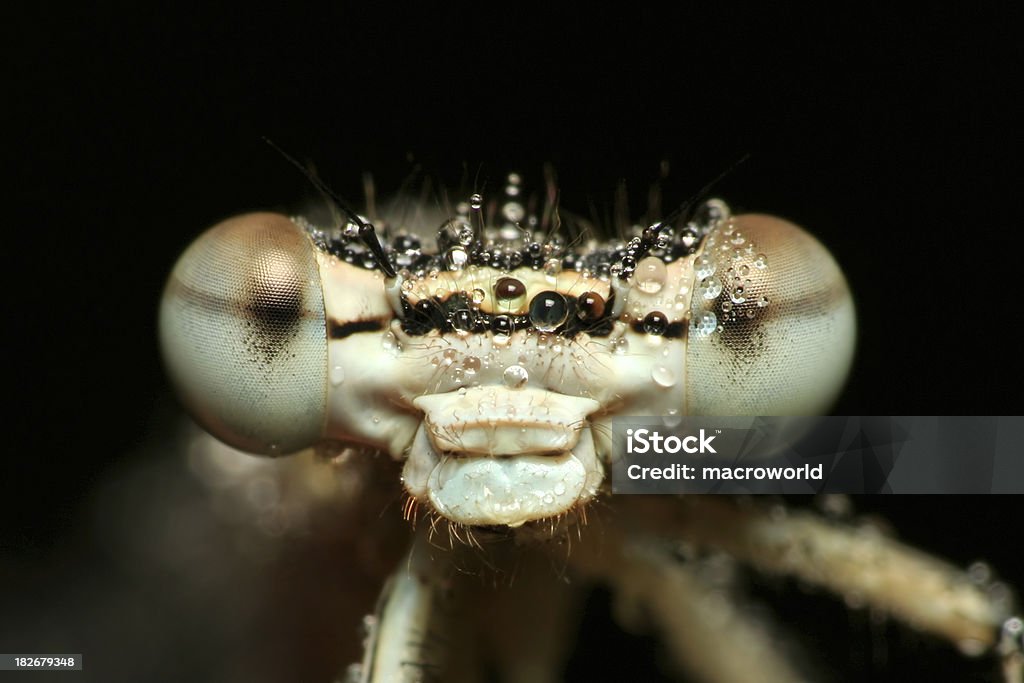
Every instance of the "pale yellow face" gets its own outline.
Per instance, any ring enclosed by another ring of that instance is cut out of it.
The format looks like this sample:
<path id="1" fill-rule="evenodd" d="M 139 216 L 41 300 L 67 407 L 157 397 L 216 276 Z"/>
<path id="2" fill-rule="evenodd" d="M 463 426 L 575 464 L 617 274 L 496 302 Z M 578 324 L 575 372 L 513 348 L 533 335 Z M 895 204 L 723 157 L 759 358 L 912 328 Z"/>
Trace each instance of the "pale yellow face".
<path id="1" fill-rule="evenodd" d="M 408 495 L 449 519 L 464 524 L 513 526 L 562 514 L 598 495 L 611 457 L 610 422 L 613 415 L 793 415 L 826 412 L 843 385 L 851 363 L 855 337 L 854 306 L 841 271 L 821 244 L 792 223 L 764 215 L 731 216 L 719 202 L 715 221 L 670 240 L 651 230 L 627 243 L 554 251 L 520 230 L 494 231 L 486 242 L 457 244 L 436 257 L 421 255 L 396 237 L 387 252 L 399 267 L 389 278 L 350 234 L 330 244 L 311 225 L 270 214 L 242 216 L 213 227 L 186 252 L 170 277 L 161 310 L 161 340 L 170 374 L 188 408 L 205 427 L 227 443 L 255 453 L 279 454 L 321 444 L 355 444 L 380 449 L 405 462 L 403 481 Z"/>

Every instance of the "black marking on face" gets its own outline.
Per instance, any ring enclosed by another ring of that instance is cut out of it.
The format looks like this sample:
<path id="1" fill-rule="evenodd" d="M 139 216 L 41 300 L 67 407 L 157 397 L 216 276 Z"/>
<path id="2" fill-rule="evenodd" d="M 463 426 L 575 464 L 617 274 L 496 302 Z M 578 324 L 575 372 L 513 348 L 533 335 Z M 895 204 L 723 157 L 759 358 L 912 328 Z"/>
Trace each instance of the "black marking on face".
<path id="1" fill-rule="evenodd" d="M 345 338 L 355 333 L 379 331 L 385 329 L 386 321 L 382 319 L 365 320 L 344 322 L 333 320 L 329 321 L 329 339 L 335 340 Z"/>
<path id="2" fill-rule="evenodd" d="M 657 311 L 652 311 L 644 317 L 641 325 L 642 331 L 648 334 L 655 335 L 663 335 L 667 329 L 668 325 L 668 320 L 664 313 Z"/>
<path id="3" fill-rule="evenodd" d="M 688 323 L 685 321 L 678 321 L 674 322 L 666 322 L 662 332 L 658 335 L 670 339 L 684 339 L 688 334 Z M 642 321 L 634 322 L 632 326 L 633 331 L 640 334 L 659 334 L 646 328 L 647 317 Z"/>
<path id="4" fill-rule="evenodd" d="M 485 333 L 489 331 L 498 335 L 510 335 L 515 331 L 531 329 L 573 338 L 580 334 L 586 334 L 592 337 L 608 337 L 612 332 L 614 320 L 608 315 L 613 308 L 614 293 L 606 303 L 597 293 L 589 292 L 581 297 L 587 300 L 581 316 L 579 298 L 553 291 L 544 291 L 532 299 L 529 315 L 505 313 L 486 313 L 475 308 L 467 292 L 457 292 L 443 298 L 437 296 L 419 300 L 414 306 L 403 297 L 401 322 L 403 331 L 411 336 L 425 335 L 432 331 Z"/>

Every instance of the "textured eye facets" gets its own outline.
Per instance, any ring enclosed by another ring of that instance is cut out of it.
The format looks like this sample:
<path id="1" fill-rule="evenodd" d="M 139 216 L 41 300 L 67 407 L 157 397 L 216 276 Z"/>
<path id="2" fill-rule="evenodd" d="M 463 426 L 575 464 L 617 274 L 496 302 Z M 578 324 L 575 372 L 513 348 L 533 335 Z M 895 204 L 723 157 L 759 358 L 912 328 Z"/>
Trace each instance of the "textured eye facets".
<path id="1" fill-rule="evenodd" d="M 530 319 L 535 328 L 544 332 L 551 332 L 563 324 L 568 316 L 569 307 L 566 298 L 558 292 L 552 291 L 544 291 L 534 297 L 530 304 L 529 313 Z"/>

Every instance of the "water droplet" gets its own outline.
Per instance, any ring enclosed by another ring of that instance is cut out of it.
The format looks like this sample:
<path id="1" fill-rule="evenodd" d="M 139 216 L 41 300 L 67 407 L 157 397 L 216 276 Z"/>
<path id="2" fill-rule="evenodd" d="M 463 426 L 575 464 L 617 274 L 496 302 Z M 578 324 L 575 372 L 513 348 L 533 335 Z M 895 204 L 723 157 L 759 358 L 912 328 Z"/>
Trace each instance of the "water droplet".
<path id="1" fill-rule="evenodd" d="M 467 252 L 462 247 L 453 247 L 446 252 L 446 259 L 449 270 L 457 271 L 462 269 L 468 263 L 469 257 Z"/>
<path id="2" fill-rule="evenodd" d="M 502 277 L 497 280 L 494 289 L 496 298 L 502 310 L 509 312 L 518 312 L 525 302 L 526 288 L 524 284 L 518 279 L 509 277 Z"/>
<path id="3" fill-rule="evenodd" d="M 458 309 L 450 315 L 449 320 L 453 327 L 458 331 L 468 332 L 472 330 L 474 323 L 474 316 L 472 311 L 468 309 Z"/>
<path id="4" fill-rule="evenodd" d="M 746 264 L 743 264 L 740 268 L 740 274 L 745 277 L 749 275 L 750 270 L 750 266 Z"/>
<path id="5" fill-rule="evenodd" d="M 475 211 L 481 210 L 483 200 L 482 194 L 474 193 L 470 198 L 470 208 Z"/>
<path id="6" fill-rule="evenodd" d="M 697 278 L 704 279 L 709 277 L 715 273 L 716 269 L 716 264 L 706 253 L 698 258 L 695 263 L 695 274 Z"/>
<path id="7" fill-rule="evenodd" d="M 463 361 L 462 365 L 467 374 L 473 375 L 481 369 L 481 359 L 475 356 L 468 356 Z"/>
<path id="8" fill-rule="evenodd" d="M 709 228 L 720 222 L 727 220 L 730 215 L 729 207 L 722 201 L 718 199 L 713 199 L 706 202 L 698 208 L 694 219 L 700 224 Z"/>
<path id="9" fill-rule="evenodd" d="M 473 304 L 478 305 L 482 304 L 486 297 L 486 293 L 482 289 L 476 288 L 471 292 L 471 299 Z"/>
<path id="10" fill-rule="evenodd" d="M 512 389 L 518 389 L 523 387 L 529 380 L 529 375 L 526 369 L 519 365 L 512 365 L 505 369 L 503 376 L 503 381 L 506 386 Z"/>
<path id="11" fill-rule="evenodd" d="M 596 320 L 602 318 L 605 312 L 605 299 L 595 292 L 586 292 L 577 299 L 577 304 L 576 315 L 582 320 Z"/>
<path id="12" fill-rule="evenodd" d="M 380 416 L 375 416 L 377 415 L 373 416 L 372 421 L 374 424 L 378 424 L 382 421 L 381 420 Z"/>
<path id="13" fill-rule="evenodd" d="M 717 278 L 709 277 L 705 277 L 699 284 L 698 291 L 704 299 L 708 299 L 708 300 L 716 298 L 722 292 L 722 284 Z"/>
<path id="14" fill-rule="evenodd" d="M 382 335 L 382 348 L 386 351 L 395 352 L 401 350 L 401 344 L 393 333 L 389 331 Z"/>
<path id="15" fill-rule="evenodd" d="M 664 334 L 668 326 L 668 320 L 664 313 L 657 311 L 652 311 L 643 318 L 642 327 L 646 333 L 654 335 L 660 335 Z"/>
<path id="16" fill-rule="evenodd" d="M 558 482 L 553 488 L 555 495 L 561 496 L 565 494 L 566 490 L 565 486 L 562 482 Z"/>
<path id="17" fill-rule="evenodd" d="M 358 683 L 363 680 L 363 668 L 361 663 L 353 663 L 348 665 L 344 674 L 343 683 Z M 363 638 L 365 641 L 365 636 Z"/>
<path id="18" fill-rule="evenodd" d="M 666 416 L 663 416 L 663 423 L 666 427 L 673 428 L 682 423 L 682 417 L 678 408 L 670 408 L 667 412 Z"/>
<path id="19" fill-rule="evenodd" d="M 665 263 L 659 258 L 653 256 L 644 258 L 637 264 L 634 277 L 640 290 L 646 293 L 654 294 L 660 291 L 665 283 L 667 275 L 667 269 Z"/>
<path id="20" fill-rule="evenodd" d="M 556 281 L 557 275 L 562 271 L 562 265 L 560 260 L 556 259 L 549 259 L 544 265 L 544 273 L 549 282 L 553 283 Z"/>
<path id="21" fill-rule="evenodd" d="M 973 563 L 968 567 L 967 574 L 972 583 L 979 585 L 983 585 L 989 582 L 992 578 L 992 570 L 986 563 L 979 561 Z"/>
<path id="22" fill-rule="evenodd" d="M 691 333 L 697 337 L 707 337 L 717 330 L 718 321 L 714 312 L 710 311 L 702 312 L 699 317 L 695 317 L 691 323 Z"/>
<path id="23" fill-rule="evenodd" d="M 367 638 L 373 633 L 377 626 L 378 618 L 374 615 L 367 615 L 362 618 L 360 631 L 363 639 Z"/>
<path id="24" fill-rule="evenodd" d="M 496 336 L 497 337 L 508 337 L 514 330 L 514 321 L 510 316 L 502 315 L 494 317 L 491 323 L 491 329 Z"/>
<path id="25" fill-rule="evenodd" d="M 474 231 L 470 225 L 463 225 L 459 230 L 457 238 L 460 244 L 464 246 L 469 246 L 474 240 Z"/>
<path id="26" fill-rule="evenodd" d="M 339 365 L 333 365 L 329 374 L 329 379 L 332 386 L 337 386 L 343 383 L 345 376 L 344 366 Z"/>
<path id="27" fill-rule="evenodd" d="M 746 301 L 745 292 L 745 288 L 742 286 L 737 286 L 730 294 L 731 300 L 735 303 L 742 303 Z"/>
<path id="28" fill-rule="evenodd" d="M 536 329 L 546 332 L 552 332 L 565 322 L 569 311 L 567 299 L 560 293 L 553 291 L 544 291 L 533 298 L 530 304 L 529 311 L 530 319 Z"/>
<path id="29" fill-rule="evenodd" d="M 760 253 L 755 257 L 754 264 L 758 269 L 764 269 L 768 267 L 766 254 Z"/>
<path id="30" fill-rule="evenodd" d="M 653 367 L 651 374 L 652 378 L 657 385 L 664 387 L 672 387 L 676 382 L 676 375 L 670 368 L 662 364 L 658 364 Z"/>
<path id="31" fill-rule="evenodd" d="M 359 234 L 359 227 L 356 223 L 352 222 L 347 222 L 342 231 L 343 235 L 348 238 L 357 238 Z"/>
<path id="32" fill-rule="evenodd" d="M 525 215 L 525 211 L 522 205 L 518 202 L 507 202 L 502 207 L 501 211 L 504 218 L 513 223 L 517 223 L 521 221 Z"/>
<path id="33" fill-rule="evenodd" d="M 621 355 L 627 353 L 629 349 L 629 345 L 628 341 L 624 336 L 616 339 L 611 340 L 610 344 L 614 353 Z"/>

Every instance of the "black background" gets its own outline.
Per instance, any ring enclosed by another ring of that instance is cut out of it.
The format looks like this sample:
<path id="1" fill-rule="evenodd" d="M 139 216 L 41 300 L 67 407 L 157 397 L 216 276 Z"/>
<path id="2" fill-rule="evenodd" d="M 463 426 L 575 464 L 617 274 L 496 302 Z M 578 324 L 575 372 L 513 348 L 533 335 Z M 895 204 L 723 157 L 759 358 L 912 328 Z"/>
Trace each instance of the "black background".
<path id="1" fill-rule="evenodd" d="M 835 412 L 842 414 L 1021 414 L 1018 340 L 1020 235 L 1018 143 L 1021 112 L 1015 76 L 1023 55 L 1009 19 L 975 10 L 912 12 L 892 9 L 818 14 L 773 8 L 754 15 L 724 9 L 712 15 L 507 7 L 483 12 L 393 8 L 281 9 L 275 16 L 247 9 L 162 12 L 110 7 L 23 17 L 12 23 L 13 75 L 3 109 L 17 121 L 5 127 L 11 213 L 6 228 L 7 423 L 14 436 L 5 449 L 3 551 L 20 574 L 44 571 L 70 539 L 81 538 L 91 490 L 137 454 L 178 415 L 160 369 L 153 327 L 161 286 L 177 254 L 205 227 L 229 215 L 253 209 L 293 210 L 315 195 L 301 177 L 260 141 L 264 134 L 315 168 L 337 192 L 359 203 L 362 172 L 372 171 L 379 189 L 397 188 L 415 164 L 456 183 L 465 170 L 495 184 L 511 169 L 537 180 L 546 161 L 558 171 L 564 206 L 585 214 L 590 203 L 607 206 L 620 179 L 630 188 L 636 214 L 663 158 L 671 161 L 665 203 L 681 202 L 743 155 L 751 155 L 714 190 L 738 209 L 773 212 L 806 226 L 830 248 L 846 272 L 858 306 L 860 336 L 853 377 Z M 961 564 L 983 556 L 1016 585 L 1024 585 L 1019 497 L 859 499 L 858 507 L 889 516 L 903 537 Z M 946 667 L 943 649 L 922 664 Z M 906 674 L 897 665 L 875 676 Z"/>

